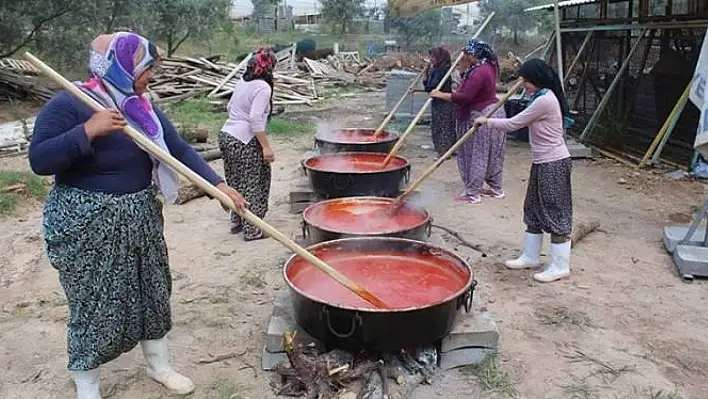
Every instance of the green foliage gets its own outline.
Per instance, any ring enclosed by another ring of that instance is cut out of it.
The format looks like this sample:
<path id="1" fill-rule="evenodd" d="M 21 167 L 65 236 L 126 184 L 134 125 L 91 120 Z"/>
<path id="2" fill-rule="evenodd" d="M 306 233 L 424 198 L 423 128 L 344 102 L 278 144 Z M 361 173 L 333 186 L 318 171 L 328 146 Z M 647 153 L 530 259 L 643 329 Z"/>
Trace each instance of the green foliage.
<path id="1" fill-rule="evenodd" d="M 299 123 L 291 121 L 278 117 L 272 117 L 268 123 L 266 131 L 270 134 L 275 135 L 288 135 L 312 133 L 315 131 L 315 127 L 312 125 Z"/>
<path id="2" fill-rule="evenodd" d="M 364 13 L 364 0 L 321 0 L 320 2 L 322 6 L 321 13 L 324 20 L 332 27 L 333 31 L 343 36 L 355 18 L 361 17 Z"/>
<path id="3" fill-rule="evenodd" d="M 165 110 L 169 116 L 172 123 L 176 125 L 181 133 L 183 138 L 188 142 L 193 142 L 194 138 L 189 133 L 189 128 L 201 128 L 208 129 L 213 135 L 218 134 L 226 119 L 226 113 L 218 110 L 215 105 L 203 98 L 198 98 L 185 101 L 169 106 Z"/>
<path id="4" fill-rule="evenodd" d="M 13 213 L 20 202 L 23 198 L 43 199 L 48 192 L 43 180 L 39 177 L 29 172 L 9 171 L 0 171 L 0 217 L 4 217 Z M 24 185 L 26 188 L 16 191 L 6 191 L 2 189 L 16 185 Z"/>
<path id="5" fill-rule="evenodd" d="M 442 15 L 440 9 L 435 9 L 422 13 L 418 14 L 412 17 L 403 17 L 391 18 L 389 21 L 389 26 L 397 31 L 403 41 L 404 47 L 408 50 L 412 44 L 421 41 L 430 46 L 434 43 L 439 42 L 442 35 L 441 31 Z"/>
<path id="6" fill-rule="evenodd" d="M 503 35 L 504 29 L 512 34 L 515 46 L 519 44 L 519 37 L 525 32 L 532 29 L 549 23 L 548 16 L 544 15 L 549 13 L 540 12 L 536 14 L 530 14 L 523 12 L 527 8 L 546 3 L 545 0 L 484 0 L 480 2 L 480 7 L 483 15 L 487 15 L 493 12 L 497 12 L 490 22 L 490 27 L 497 35 Z M 551 15 L 551 26 L 553 20 Z"/>

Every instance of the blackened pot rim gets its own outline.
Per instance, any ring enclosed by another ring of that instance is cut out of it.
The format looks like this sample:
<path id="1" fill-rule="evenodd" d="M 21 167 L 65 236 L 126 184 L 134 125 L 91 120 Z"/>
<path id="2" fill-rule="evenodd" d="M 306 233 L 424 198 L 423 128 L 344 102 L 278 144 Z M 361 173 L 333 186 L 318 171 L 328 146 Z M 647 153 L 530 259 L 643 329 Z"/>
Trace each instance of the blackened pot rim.
<path id="1" fill-rule="evenodd" d="M 410 167 L 409 161 L 405 158 L 395 155 L 391 157 L 391 161 L 397 159 L 403 160 L 404 164 L 395 168 L 369 171 L 336 171 L 323 169 L 310 166 L 307 164 L 309 160 L 317 158 L 338 157 L 342 157 L 347 155 L 352 156 L 358 155 L 367 156 L 374 154 L 382 155 L 382 162 L 388 154 L 386 153 L 370 152 L 339 152 L 316 155 L 306 158 L 302 163 L 303 167 L 314 172 L 343 175 L 370 175 L 394 172 Z"/>
<path id="2" fill-rule="evenodd" d="M 299 254 L 293 254 L 285 263 L 283 267 L 283 277 L 290 289 L 300 295 L 314 302 L 340 309 L 359 312 L 378 313 L 401 313 L 412 312 L 441 305 L 457 299 L 464 295 L 475 284 L 474 273 L 470 265 L 458 255 L 451 251 L 439 246 L 425 242 L 403 238 L 389 237 L 355 237 L 351 238 L 343 238 L 335 240 L 318 243 L 307 247 L 306 251 L 311 252 L 322 247 L 335 246 L 339 244 L 344 244 L 348 242 L 387 242 L 407 243 L 411 246 L 419 245 L 440 251 L 449 256 L 453 257 L 458 263 L 466 268 L 469 273 L 468 280 L 463 287 L 451 295 L 436 302 L 428 304 L 424 306 L 394 309 L 365 308 L 348 306 L 332 303 L 326 300 L 318 298 L 308 294 L 301 290 L 290 281 L 287 273 L 290 265 Z M 322 276 L 325 278 L 332 278 L 328 276 Z"/>
<path id="3" fill-rule="evenodd" d="M 387 130 L 382 130 L 390 136 L 385 139 L 375 141 L 349 142 L 339 141 L 328 139 L 323 137 L 318 133 L 315 134 L 314 138 L 319 141 L 330 144 L 343 146 L 348 145 L 372 145 L 389 143 L 397 140 L 401 137 L 399 132 Z M 344 128 L 340 129 L 337 129 L 342 131 L 347 130 L 367 130 L 373 133 L 376 129 L 360 128 Z"/>
<path id="4" fill-rule="evenodd" d="M 327 227 L 321 225 L 308 220 L 307 213 L 312 209 L 319 206 L 326 206 L 330 203 L 353 202 L 363 202 L 375 200 L 382 202 L 393 203 L 394 198 L 373 196 L 357 196 L 353 197 L 345 197 L 323 200 L 310 205 L 302 212 L 303 219 L 307 224 L 324 231 L 331 233 L 346 235 L 360 235 L 373 234 L 377 235 L 382 234 L 394 234 L 416 229 L 430 222 L 431 218 L 429 211 L 424 207 L 421 212 L 425 214 L 425 219 L 421 222 L 396 231 L 384 232 L 355 233 L 350 231 L 341 231 Z"/>

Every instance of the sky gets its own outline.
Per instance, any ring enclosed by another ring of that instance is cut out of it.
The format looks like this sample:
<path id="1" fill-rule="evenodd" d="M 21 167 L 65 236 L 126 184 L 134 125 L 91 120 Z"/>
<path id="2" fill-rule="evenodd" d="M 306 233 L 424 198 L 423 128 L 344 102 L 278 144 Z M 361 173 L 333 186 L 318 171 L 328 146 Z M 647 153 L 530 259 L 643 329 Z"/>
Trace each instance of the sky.
<path id="1" fill-rule="evenodd" d="M 318 0 L 280 0 L 285 2 L 287 5 L 292 6 L 294 15 L 313 14 L 317 13 L 320 6 Z M 232 17 L 240 17 L 250 14 L 253 8 L 252 3 L 248 0 L 232 0 L 233 7 L 232 10 Z M 366 0 L 365 3 L 368 7 L 378 6 L 385 2 L 385 0 Z M 462 19 L 466 19 L 466 12 L 467 6 L 464 5 L 455 7 L 454 8 L 463 14 Z M 476 4 L 472 4 L 470 7 L 470 13 L 473 17 L 478 15 L 478 8 Z"/>

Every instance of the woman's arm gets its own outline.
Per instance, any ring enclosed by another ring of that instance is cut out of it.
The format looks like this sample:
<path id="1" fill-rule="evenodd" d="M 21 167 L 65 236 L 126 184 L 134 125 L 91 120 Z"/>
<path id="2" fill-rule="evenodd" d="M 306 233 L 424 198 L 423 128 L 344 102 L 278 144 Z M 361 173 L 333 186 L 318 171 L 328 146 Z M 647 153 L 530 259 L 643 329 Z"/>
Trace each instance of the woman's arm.
<path id="1" fill-rule="evenodd" d="M 271 89 L 270 87 L 266 87 L 257 89 L 252 103 L 249 115 L 252 129 L 263 150 L 264 156 L 269 153 L 269 157 L 272 157 L 272 149 L 265 131 L 269 112 L 268 109 L 270 105 Z M 273 160 L 265 159 L 269 162 Z"/>
<path id="2" fill-rule="evenodd" d="M 525 110 L 511 118 L 503 119 L 487 119 L 486 122 L 492 128 L 508 132 L 512 132 L 521 129 L 530 125 L 542 117 L 548 111 L 546 96 L 541 96 L 529 105 Z"/>
<path id="3" fill-rule="evenodd" d="M 42 109 L 36 119 L 29 149 L 29 160 L 32 171 L 39 175 L 52 175 L 60 173 L 66 170 L 78 159 L 84 156 L 89 156 L 93 154 L 93 149 L 83 123 L 79 123 L 77 111 L 71 97 L 68 93 L 62 92 L 50 100 Z"/>
<path id="4" fill-rule="evenodd" d="M 202 157 L 187 143 L 181 137 L 162 110 L 153 105 L 154 110 L 160 121 L 163 128 L 164 138 L 166 144 L 169 150 L 170 154 L 213 185 L 217 185 L 224 182 L 224 179 L 216 173 Z"/>

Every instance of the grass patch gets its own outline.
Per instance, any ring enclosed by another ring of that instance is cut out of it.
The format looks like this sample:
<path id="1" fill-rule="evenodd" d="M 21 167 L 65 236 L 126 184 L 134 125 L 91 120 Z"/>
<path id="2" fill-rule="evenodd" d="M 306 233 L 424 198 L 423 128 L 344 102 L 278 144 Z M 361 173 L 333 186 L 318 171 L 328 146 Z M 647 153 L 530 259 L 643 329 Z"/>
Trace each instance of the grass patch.
<path id="1" fill-rule="evenodd" d="M 274 117 L 270 119 L 270 120 L 266 129 L 268 134 L 277 135 L 287 135 L 300 134 L 315 133 L 315 126 L 310 124 L 304 124 L 287 120 L 279 117 Z"/>
<path id="2" fill-rule="evenodd" d="M 574 354 L 569 355 L 570 361 L 574 363 L 580 363 L 578 362 L 588 363 L 594 366 L 594 370 L 585 378 L 594 377 L 599 378 L 603 383 L 608 384 L 613 382 L 625 373 L 634 372 L 636 370 L 635 366 L 624 366 L 618 367 L 596 358 L 590 356 L 578 350 L 576 350 Z"/>
<path id="3" fill-rule="evenodd" d="M 201 128 L 208 129 L 212 135 L 217 135 L 226 120 L 227 114 L 218 110 L 218 106 L 203 98 L 198 98 L 180 102 L 176 104 L 168 106 L 165 110 L 178 131 L 187 142 L 193 143 L 194 139 L 189 133 L 189 129 L 194 128 Z"/>
<path id="4" fill-rule="evenodd" d="M 486 392 L 491 392 L 505 395 L 509 397 L 517 397 L 518 393 L 513 379 L 509 373 L 501 369 L 498 364 L 495 356 L 488 356 L 480 365 L 468 366 L 462 369 L 463 372 L 475 376 Z"/>
<path id="5" fill-rule="evenodd" d="M 565 385 L 561 386 L 566 394 L 568 399 L 590 399 L 597 398 L 599 394 L 598 389 L 590 384 L 586 379 L 574 379 L 573 381 Z"/>
<path id="6" fill-rule="evenodd" d="M 649 396 L 652 399 L 683 399 L 683 396 L 676 390 L 669 392 L 662 390 L 655 391 L 652 389 L 650 389 Z"/>
<path id="7" fill-rule="evenodd" d="M 536 316 L 542 324 L 555 326 L 574 325 L 583 328 L 592 326 L 592 322 L 588 315 L 581 311 L 576 311 L 563 307 L 555 307 L 551 308 L 541 309 L 536 312 Z"/>
<path id="8" fill-rule="evenodd" d="M 13 213 L 22 200 L 30 198 L 38 200 L 42 200 L 47 194 L 48 189 L 43 180 L 39 177 L 30 172 L 10 171 L 0 171 L 0 217 L 5 217 Z"/>

